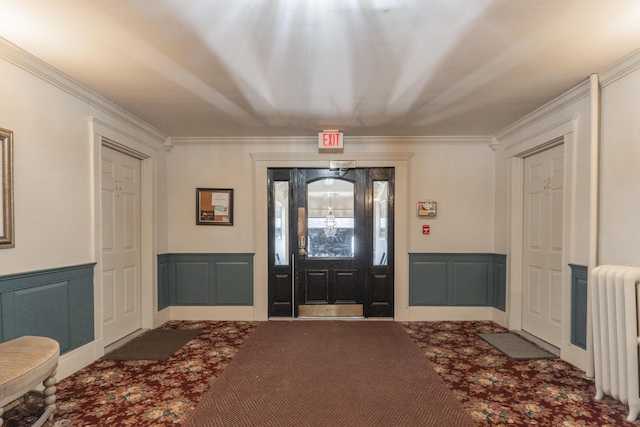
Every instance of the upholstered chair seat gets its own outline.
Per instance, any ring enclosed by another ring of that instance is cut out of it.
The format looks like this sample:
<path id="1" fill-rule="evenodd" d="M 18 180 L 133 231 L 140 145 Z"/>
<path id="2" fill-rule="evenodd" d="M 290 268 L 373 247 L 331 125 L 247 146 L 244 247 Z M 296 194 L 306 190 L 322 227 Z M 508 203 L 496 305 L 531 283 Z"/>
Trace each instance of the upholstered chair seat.
<path id="1" fill-rule="evenodd" d="M 56 406 L 55 403 L 56 381 L 55 377 L 60 351 L 58 342 L 50 338 L 33 336 L 24 336 L 0 344 L 0 427 L 4 423 L 2 417 L 5 406 L 33 390 L 42 382 L 44 386 L 43 393 L 38 393 L 44 399 L 45 411 L 33 426 L 41 426 L 48 419 L 52 420 Z"/>

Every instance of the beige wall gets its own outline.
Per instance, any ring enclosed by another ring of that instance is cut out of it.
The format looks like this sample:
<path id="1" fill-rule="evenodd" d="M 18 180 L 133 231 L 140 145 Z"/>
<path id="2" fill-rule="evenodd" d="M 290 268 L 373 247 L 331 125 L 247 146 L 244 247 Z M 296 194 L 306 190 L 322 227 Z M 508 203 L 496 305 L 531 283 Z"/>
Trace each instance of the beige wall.
<path id="1" fill-rule="evenodd" d="M 610 73 L 604 77 L 602 96 L 601 184 L 600 211 L 600 245 L 599 252 L 600 264 L 610 264 L 634 266 L 640 266 L 640 69 L 636 66 L 634 71 L 621 78 L 608 78 Z M 640 55 L 636 55 L 635 64 L 640 63 Z"/>
<path id="2" fill-rule="evenodd" d="M 0 105 L 0 126 L 14 132 L 14 170 L 15 248 L 0 250 L 0 274 L 6 274 L 95 262 L 94 231 L 94 148 L 90 128 L 90 117 L 94 117 L 115 130 L 157 149 L 157 158 L 154 162 L 154 192 L 164 192 L 164 153 L 157 135 L 145 125 L 139 122 L 137 127 L 124 123 L 123 118 L 135 124 L 135 119 L 11 45 L 0 39 L 0 57 L 9 56 L 15 58 L 15 64 L 0 59 L 0 91 L 2 98 Z M 154 210 L 159 213 L 158 230 L 166 230 L 166 208 L 161 204 L 165 198 L 160 196 Z M 162 231 L 153 240 L 166 247 L 166 239 Z"/>
<path id="3" fill-rule="evenodd" d="M 0 276 L 54 268 L 60 268 L 97 262 L 94 277 L 94 321 L 95 341 L 62 356 L 58 374 L 63 377 L 86 365 L 101 355 L 101 325 L 100 222 L 100 138 L 97 134 L 106 136 L 120 145 L 144 154 L 147 158 L 142 161 L 143 211 L 149 213 L 143 224 L 142 284 L 144 301 L 148 302 L 143 308 L 143 327 L 151 327 L 163 320 L 156 312 L 156 255 L 167 251 L 166 154 L 162 145 L 166 137 L 100 97 L 0 38 L 0 94 L 0 127 L 14 131 L 14 174 L 15 248 L 0 249 Z"/>
<path id="4" fill-rule="evenodd" d="M 406 227 L 409 242 L 395 250 L 405 252 L 493 252 L 494 156 L 487 139 L 462 137 L 457 139 L 425 138 L 398 139 L 376 138 L 349 139 L 348 135 L 345 139 L 345 152 L 340 156 L 359 161 L 374 161 L 383 166 L 390 153 L 407 153 L 408 176 L 403 185 L 408 185 L 408 204 L 402 208 L 408 212 L 408 222 L 396 223 L 396 227 Z M 318 165 L 326 166 L 336 155 L 318 154 L 314 138 L 270 140 L 237 139 L 174 140 L 174 147 L 168 155 L 169 242 L 170 252 L 256 252 L 255 222 L 267 219 L 258 218 L 254 192 L 266 192 L 266 181 L 259 186 L 254 185 L 254 164 L 251 154 L 270 153 L 282 153 L 285 157 L 293 153 L 301 156 L 300 166 L 310 159 L 318 160 Z M 197 187 L 234 188 L 234 227 L 195 226 L 195 191 Z M 416 218 L 416 202 L 427 198 L 438 202 L 438 218 L 427 220 Z M 422 224 L 431 224 L 431 236 L 422 236 Z"/>

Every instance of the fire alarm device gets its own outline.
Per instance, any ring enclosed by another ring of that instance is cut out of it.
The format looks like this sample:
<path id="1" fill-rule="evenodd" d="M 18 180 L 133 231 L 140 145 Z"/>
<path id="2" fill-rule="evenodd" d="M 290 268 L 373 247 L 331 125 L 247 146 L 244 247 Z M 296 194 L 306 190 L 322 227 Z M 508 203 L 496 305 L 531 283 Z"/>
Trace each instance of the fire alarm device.
<path id="1" fill-rule="evenodd" d="M 430 233 L 430 225 L 426 224 L 422 226 L 422 234 L 425 235 L 429 235 Z"/>

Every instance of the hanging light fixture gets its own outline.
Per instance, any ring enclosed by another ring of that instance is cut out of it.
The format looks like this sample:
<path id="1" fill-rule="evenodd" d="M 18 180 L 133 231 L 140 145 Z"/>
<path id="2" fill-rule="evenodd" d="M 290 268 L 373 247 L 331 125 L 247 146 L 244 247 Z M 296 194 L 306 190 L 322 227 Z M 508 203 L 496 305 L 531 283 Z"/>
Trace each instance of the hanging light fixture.
<path id="1" fill-rule="evenodd" d="M 331 208 L 332 200 L 332 195 L 333 194 L 329 193 L 330 201 L 328 209 L 328 213 L 325 218 L 325 227 L 324 232 L 327 237 L 333 237 L 337 234 L 336 225 L 336 221 L 335 217 L 332 213 L 332 206 Z"/>

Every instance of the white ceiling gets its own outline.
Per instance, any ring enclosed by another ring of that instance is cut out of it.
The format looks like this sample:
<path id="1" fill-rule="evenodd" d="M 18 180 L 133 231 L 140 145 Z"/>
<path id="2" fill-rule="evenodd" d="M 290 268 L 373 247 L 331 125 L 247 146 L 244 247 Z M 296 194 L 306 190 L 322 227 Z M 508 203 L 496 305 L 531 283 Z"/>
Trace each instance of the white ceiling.
<path id="1" fill-rule="evenodd" d="M 350 135 L 490 136 L 640 47 L 640 0 L 39 0 L 0 0 L 0 36 L 29 52 L 171 137 L 264 136 L 311 136 L 323 129 L 339 129 Z"/>

